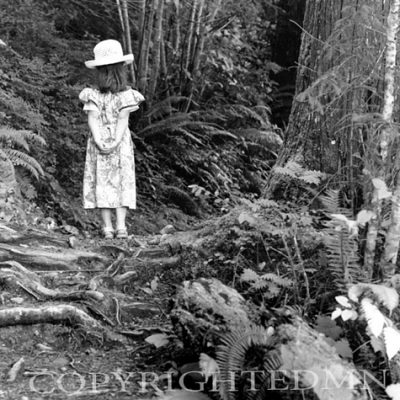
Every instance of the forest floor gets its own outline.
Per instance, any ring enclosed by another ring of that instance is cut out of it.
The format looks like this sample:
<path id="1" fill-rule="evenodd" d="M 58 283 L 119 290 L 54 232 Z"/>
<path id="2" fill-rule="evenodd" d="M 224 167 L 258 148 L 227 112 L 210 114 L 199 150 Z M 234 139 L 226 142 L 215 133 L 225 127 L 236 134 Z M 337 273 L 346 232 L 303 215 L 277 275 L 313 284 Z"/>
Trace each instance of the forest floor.
<path id="1" fill-rule="evenodd" d="M 174 336 L 168 314 L 171 296 L 179 283 L 185 278 L 179 268 L 181 246 L 174 240 L 175 232 L 130 237 L 126 240 L 117 239 L 107 240 L 98 237 L 88 238 L 36 229 L 27 229 L 22 233 L 3 226 L 0 247 L 0 302 L 0 399 L 26 400 L 78 398 L 83 399 L 119 399 L 150 398 L 170 388 L 179 368 L 176 357 L 179 344 Z M 84 311 L 90 320 L 74 318 L 80 310 Z"/>

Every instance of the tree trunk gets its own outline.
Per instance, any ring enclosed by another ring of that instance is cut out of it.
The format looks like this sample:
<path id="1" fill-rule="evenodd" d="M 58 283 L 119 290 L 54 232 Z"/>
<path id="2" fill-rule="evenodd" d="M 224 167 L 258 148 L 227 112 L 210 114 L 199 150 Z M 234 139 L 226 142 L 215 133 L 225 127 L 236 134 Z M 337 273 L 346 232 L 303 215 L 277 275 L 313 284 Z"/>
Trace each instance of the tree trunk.
<path id="1" fill-rule="evenodd" d="M 144 43 L 144 31 L 145 27 L 146 9 L 146 0 L 141 0 L 140 5 L 138 21 L 138 32 L 139 34 L 138 39 L 139 47 L 138 45 L 137 68 L 137 75 L 138 77 L 140 73 L 141 61 L 142 51 Z"/>
<path id="2" fill-rule="evenodd" d="M 155 25 L 153 43 L 153 57 L 152 66 L 149 85 L 149 92 L 148 96 L 149 106 L 150 108 L 153 102 L 158 80 L 159 76 L 161 55 L 161 48 L 162 28 L 163 20 L 164 0 L 155 0 L 155 4 L 154 7 L 157 8 L 155 19 Z"/>
<path id="3" fill-rule="evenodd" d="M 120 0 L 116 0 L 116 1 L 118 12 L 121 27 L 122 35 L 122 44 L 124 49 L 126 49 L 126 39 L 125 26 L 121 4 Z"/>
<path id="4" fill-rule="evenodd" d="M 341 17 L 341 12 L 342 2 L 334 0 L 308 0 L 306 4 L 303 26 L 302 41 L 299 56 L 295 88 L 295 93 L 288 125 L 285 135 L 285 144 L 279 156 L 277 165 L 282 166 L 291 158 L 305 159 L 312 162 L 315 156 L 307 157 L 311 152 L 315 152 L 315 145 L 311 142 L 311 146 L 307 148 L 307 144 L 310 144 L 310 139 L 317 137 L 324 128 L 324 120 L 326 117 L 317 112 L 307 98 L 304 98 L 300 95 L 307 89 L 324 73 L 333 65 L 322 57 L 323 48 L 324 44 L 334 29 L 334 23 Z"/>
<path id="5" fill-rule="evenodd" d="M 166 99 L 168 106 L 168 114 L 172 115 L 171 114 L 172 112 L 170 98 L 171 94 L 169 86 L 168 77 L 167 55 L 167 53 L 165 43 L 165 36 L 163 30 L 161 33 L 161 44 L 160 49 L 161 53 L 161 57 L 160 61 L 161 65 L 161 73 L 163 77 L 165 84 L 166 95 Z"/>
<path id="6" fill-rule="evenodd" d="M 185 89 L 186 83 L 189 78 L 189 66 L 191 58 L 194 32 L 195 28 L 195 17 L 197 8 L 198 0 L 193 0 L 189 20 L 187 31 L 185 37 L 185 42 L 186 46 L 182 52 L 182 58 L 181 63 L 182 61 L 181 82 L 181 92 L 185 95 Z"/>
<path id="7" fill-rule="evenodd" d="M 125 48 L 127 53 L 132 54 L 133 54 L 131 38 L 130 27 L 128 11 L 127 0 L 121 0 L 122 2 L 122 13 L 124 25 L 125 38 L 126 48 Z M 134 69 L 134 62 L 129 65 L 129 71 L 132 84 L 134 86 L 136 85 L 136 81 Z"/>
<path id="8" fill-rule="evenodd" d="M 203 51 L 206 29 L 206 21 L 204 21 L 204 10 L 205 0 L 200 0 L 197 14 L 195 32 L 196 32 L 195 39 L 195 44 L 193 50 L 193 54 L 191 64 L 191 78 L 188 83 L 187 96 L 189 97 L 186 108 L 186 111 L 188 111 L 190 106 L 191 100 L 193 93 L 194 82 L 199 73 L 200 58 Z"/>
<path id="9" fill-rule="evenodd" d="M 276 167 L 282 167 L 289 160 L 295 160 L 310 168 L 337 175 L 337 182 L 345 182 L 350 176 L 353 180 L 353 174 L 362 170 L 361 162 L 354 163 L 354 154 L 358 153 L 362 154 L 366 146 L 362 133 L 354 134 L 354 129 L 365 129 L 361 122 L 355 127 L 355 116 L 371 112 L 371 95 L 367 96 L 367 85 L 374 87 L 381 78 L 378 62 L 368 67 L 369 60 L 379 60 L 382 49 L 381 38 L 373 28 L 371 22 L 366 23 L 364 8 L 369 7 L 368 14 L 381 23 L 382 9 L 382 2 L 369 0 L 364 1 L 356 0 L 320 0 L 316 1 L 308 0 L 306 3 L 301 47 L 299 57 L 295 89 L 295 95 L 284 140 L 284 145 L 278 157 Z M 280 178 L 272 172 L 266 195 L 272 194 Z M 358 98 L 357 110 L 353 109 L 354 103 Z"/>
<path id="10" fill-rule="evenodd" d="M 150 9 L 147 18 L 147 23 L 145 23 L 143 38 L 143 43 L 140 56 L 140 64 L 138 70 L 138 85 L 139 89 L 142 93 L 147 94 L 148 78 L 149 54 L 150 50 L 150 46 L 153 28 L 154 16 L 155 12 L 154 3 L 149 3 Z"/>
<path id="11" fill-rule="evenodd" d="M 140 2 L 139 17 L 138 21 L 139 43 L 140 44 L 139 53 L 140 54 L 141 47 L 143 43 L 144 29 L 145 25 L 146 7 L 146 0 L 141 0 Z M 138 62 L 139 64 L 139 59 Z"/>
<path id="12" fill-rule="evenodd" d="M 397 34 L 400 22 L 400 0 L 393 0 L 388 18 L 385 75 L 385 85 L 384 102 L 382 114 L 382 118 L 385 124 L 381 134 L 380 148 L 383 165 L 385 165 L 387 161 L 389 142 L 393 140 L 393 116 L 395 85 L 395 73 L 397 49 Z M 394 274 L 398 254 L 400 237 L 400 174 L 397 172 L 393 197 L 392 198 L 392 204 L 391 223 L 387 232 L 383 258 L 385 264 L 390 263 L 392 268 L 382 268 L 387 278 Z M 400 159 L 396 153 L 396 160 Z"/>
<path id="13" fill-rule="evenodd" d="M 175 28 L 173 42 L 173 47 L 175 57 L 178 54 L 180 46 L 181 39 L 180 30 L 180 0 L 176 0 L 175 5 L 176 5 L 175 24 Z"/>

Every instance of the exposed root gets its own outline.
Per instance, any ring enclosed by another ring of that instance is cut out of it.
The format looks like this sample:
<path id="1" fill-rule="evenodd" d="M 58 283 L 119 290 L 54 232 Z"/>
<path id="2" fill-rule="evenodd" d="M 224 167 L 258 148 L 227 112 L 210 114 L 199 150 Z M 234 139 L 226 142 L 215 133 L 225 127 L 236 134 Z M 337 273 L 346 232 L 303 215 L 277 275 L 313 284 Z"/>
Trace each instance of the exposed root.
<path id="1" fill-rule="evenodd" d="M 107 257 L 91 252 L 73 249 L 65 249 L 61 252 L 51 252 L 40 249 L 33 249 L 1 243 L 0 244 L 0 261 L 4 261 L 15 260 L 26 266 L 37 266 L 43 269 L 63 269 L 68 270 L 77 268 L 79 261 L 84 260 L 93 260 L 105 262 L 109 259 Z"/>
<path id="2" fill-rule="evenodd" d="M 17 262 L 11 261 L 6 264 L 12 267 L 0 269 L 0 278 L 23 289 L 38 300 L 68 300 L 72 301 L 83 300 L 90 300 L 101 301 L 104 299 L 104 295 L 100 292 L 92 290 L 65 292 L 48 288 L 42 285 L 39 275 L 27 269 Z"/>

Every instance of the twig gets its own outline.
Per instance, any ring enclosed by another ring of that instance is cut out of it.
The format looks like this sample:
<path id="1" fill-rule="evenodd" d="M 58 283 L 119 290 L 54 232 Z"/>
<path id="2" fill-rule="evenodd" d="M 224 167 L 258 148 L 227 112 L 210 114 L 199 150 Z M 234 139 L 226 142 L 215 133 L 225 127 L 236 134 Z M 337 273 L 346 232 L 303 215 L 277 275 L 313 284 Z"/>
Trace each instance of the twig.
<path id="1" fill-rule="evenodd" d="M 17 281 L 18 286 L 20 287 L 29 294 L 36 299 L 36 300 L 41 301 L 41 298 L 33 291 L 29 289 L 19 282 Z"/>
<path id="2" fill-rule="evenodd" d="M 295 234 L 293 237 L 293 239 L 294 243 L 297 257 L 298 257 L 302 271 L 305 282 L 306 290 L 306 300 L 307 300 L 306 304 L 308 305 L 310 301 L 310 289 L 308 277 L 304 267 L 304 262 L 301 256 L 300 250 L 298 244 L 297 238 Z"/>
<path id="3" fill-rule="evenodd" d="M 298 283 L 299 283 L 298 275 L 297 277 L 296 265 L 293 259 L 288 245 L 284 235 L 282 236 L 282 240 L 284 244 L 285 249 L 287 253 L 287 257 L 292 268 L 293 273 L 295 280 L 295 284 L 294 286 L 296 294 L 297 299 L 299 302 L 300 297 L 298 287 L 299 287 Z"/>
<path id="4" fill-rule="evenodd" d="M 115 304 L 116 309 L 116 313 L 115 317 L 117 321 L 118 325 L 120 325 L 122 324 L 120 318 L 120 307 L 118 299 L 115 297 L 113 297 L 113 300 Z"/>

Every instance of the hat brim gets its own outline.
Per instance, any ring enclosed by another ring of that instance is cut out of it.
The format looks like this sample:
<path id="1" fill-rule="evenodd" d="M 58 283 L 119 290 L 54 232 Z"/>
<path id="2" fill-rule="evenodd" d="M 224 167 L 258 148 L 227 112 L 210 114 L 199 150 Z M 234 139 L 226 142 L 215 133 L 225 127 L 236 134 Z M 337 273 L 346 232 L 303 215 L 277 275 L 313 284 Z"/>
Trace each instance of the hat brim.
<path id="1" fill-rule="evenodd" d="M 133 54 L 128 54 L 121 57 L 107 57 L 99 59 L 93 60 L 85 61 L 85 66 L 90 69 L 94 69 L 99 66 L 108 65 L 124 62 L 126 64 L 130 64 L 133 62 L 134 58 Z"/>

